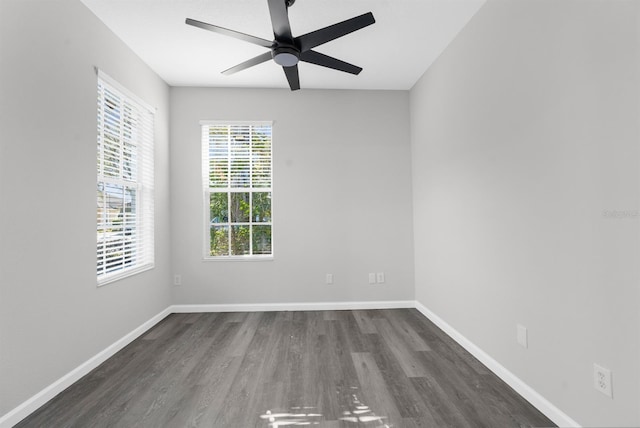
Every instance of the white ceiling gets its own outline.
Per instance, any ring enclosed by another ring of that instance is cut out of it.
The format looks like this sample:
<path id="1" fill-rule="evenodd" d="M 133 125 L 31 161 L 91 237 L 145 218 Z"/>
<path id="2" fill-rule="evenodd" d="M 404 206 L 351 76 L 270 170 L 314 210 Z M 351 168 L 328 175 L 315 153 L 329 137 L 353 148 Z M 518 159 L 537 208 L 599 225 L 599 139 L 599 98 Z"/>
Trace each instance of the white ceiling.
<path id="1" fill-rule="evenodd" d="M 82 0 L 84 4 L 171 86 L 249 87 L 258 88 L 289 88 L 281 67 L 270 61 L 229 76 L 222 75 L 221 71 L 265 52 L 265 48 L 187 25 L 184 19 L 191 18 L 270 40 L 273 39 L 267 0 Z M 293 34 L 297 36 L 371 11 L 376 19 L 375 24 L 316 48 L 315 50 L 361 67 L 363 71 L 357 76 L 305 63 L 299 65 L 301 88 L 408 90 L 414 84 L 479 9 L 486 0 L 299 0 L 288 10 Z"/>

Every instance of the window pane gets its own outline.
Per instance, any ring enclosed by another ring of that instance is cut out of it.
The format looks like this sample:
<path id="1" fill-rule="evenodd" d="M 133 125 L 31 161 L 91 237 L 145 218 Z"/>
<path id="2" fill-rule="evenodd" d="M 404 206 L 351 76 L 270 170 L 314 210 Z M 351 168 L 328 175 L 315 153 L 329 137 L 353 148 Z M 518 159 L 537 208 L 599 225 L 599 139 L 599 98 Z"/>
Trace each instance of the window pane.
<path id="1" fill-rule="evenodd" d="M 229 130 L 230 128 L 230 136 L 233 141 L 242 141 L 247 142 L 249 141 L 250 131 L 251 125 L 245 124 L 240 124 L 236 125 L 230 125 Z"/>
<path id="2" fill-rule="evenodd" d="M 117 270 L 122 269 L 124 264 L 124 255 L 125 251 L 124 244 L 120 234 L 107 233 L 106 241 L 105 260 L 105 268 L 107 273 Z"/>
<path id="3" fill-rule="evenodd" d="M 250 239 L 249 226 L 231 226 L 231 255 L 245 255 L 249 254 L 250 246 L 249 247 Z"/>
<path id="4" fill-rule="evenodd" d="M 250 206 L 249 193 L 243 193 L 231 193 L 231 198 L 230 215 L 232 223 L 249 222 L 250 214 Z"/>
<path id="5" fill-rule="evenodd" d="M 97 211 L 96 215 L 97 223 L 97 229 L 99 233 L 104 231 L 104 225 L 106 212 L 106 208 L 104 187 L 104 183 L 97 183 Z"/>
<path id="6" fill-rule="evenodd" d="M 209 149 L 208 147 L 209 159 L 209 187 L 228 187 L 229 164 L 228 159 L 229 132 L 227 126 L 213 126 L 209 128 L 208 135 Z"/>
<path id="7" fill-rule="evenodd" d="M 137 166 L 136 151 L 137 149 L 135 145 L 126 142 L 123 146 L 122 158 L 123 164 L 123 178 L 127 180 L 133 181 L 137 181 Z"/>
<path id="8" fill-rule="evenodd" d="M 228 193 L 214 193 L 210 195 L 210 224 L 221 223 L 228 223 Z"/>
<path id="9" fill-rule="evenodd" d="M 271 126 L 259 126 L 253 128 L 252 139 L 252 160 L 253 164 L 252 169 L 252 185 L 254 188 L 259 187 L 271 187 Z"/>
<path id="10" fill-rule="evenodd" d="M 97 213 L 97 239 L 98 273 L 102 272 L 107 273 L 118 270 L 136 262 L 137 238 L 137 193 L 135 188 L 107 183 L 99 183 L 97 195 L 98 202 Z"/>
<path id="11" fill-rule="evenodd" d="M 123 220 L 122 215 L 124 207 L 124 186 L 111 184 L 105 184 L 105 206 L 106 204 L 105 220 L 106 232 L 115 233 L 122 233 L 123 229 Z"/>
<path id="12" fill-rule="evenodd" d="M 96 214 L 97 226 L 97 269 L 98 275 L 103 272 L 104 268 L 105 243 L 106 233 L 105 229 L 106 215 L 106 208 L 104 187 L 104 183 L 97 183 L 97 210 Z"/>
<path id="13" fill-rule="evenodd" d="M 249 187 L 250 183 L 250 142 L 249 138 L 250 134 L 250 127 L 245 125 L 231 126 L 230 155 L 231 155 L 230 168 L 230 186 L 239 188 Z"/>
<path id="14" fill-rule="evenodd" d="M 228 187 L 228 161 L 225 157 L 225 159 L 212 159 L 210 162 L 210 173 L 209 175 L 210 187 Z"/>
<path id="15" fill-rule="evenodd" d="M 138 210 L 137 207 L 137 189 L 130 187 L 125 187 L 125 197 L 123 211 L 120 215 L 122 218 L 123 230 L 123 234 L 122 238 L 124 242 L 124 262 L 125 266 L 136 262 L 137 238 Z"/>
<path id="16" fill-rule="evenodd" d="M 214 226 L 210 228 L 210 256 L 222 256 L 229 255 L 229 230 L 228 226 Z"/>
<path id="17" fill-rule="evenodd" d="M 271 248 L 271 226 L 263 225 L 257 226 L 253 226 L 253 254 L 260 255 L 268 255 L 272 253 Z"/>
<path id="18" fill-rule="evenodd" d="M 253 194 L 253 209 L 252 220 L 257 223 L 271 222 L 271 193 L 267 192 L 258 192 Z"/>
<path id="19" fill-rule="evenodd" d="M 102 142 L 103 158 L 103 175 L 110 177 L 118 177 L 120 174 L 120 156 L 119 152 L 120 140 L 116 137 L 105 132 Z"/>
<path id="20" fill-rule="evenodd" d="M 241 157 L 236 154 L 231 158 L 230 167 L 230 186 L 237 188 L 244 188 L 249 187 L 249 179 L 250 161 L 248 157 Z"/>

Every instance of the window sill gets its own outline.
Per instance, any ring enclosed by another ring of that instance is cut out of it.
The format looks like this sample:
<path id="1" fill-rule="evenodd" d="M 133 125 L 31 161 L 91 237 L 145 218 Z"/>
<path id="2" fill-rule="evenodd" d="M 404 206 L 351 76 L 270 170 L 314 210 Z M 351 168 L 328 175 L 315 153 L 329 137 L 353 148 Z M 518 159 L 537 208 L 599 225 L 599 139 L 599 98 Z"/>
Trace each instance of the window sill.
<path id="1" fill-rule="evenodd" d="M 202 261 L 205 262 L 255 262 L 274 261 L 274 255 L 266 255 L 264 256 L 227 256 L 207 257 L 203 257 Z"/>
<path id="2" fill-rule="evenodd" d="M 133 276 L 146 271 L 154 268 L 156 266 L 153 264 L 149 264 L 140 267 L 117 272 L 102 278 L 97 281 L 97 286 L 100 287 L 120 280 L 128 277 Z"/>

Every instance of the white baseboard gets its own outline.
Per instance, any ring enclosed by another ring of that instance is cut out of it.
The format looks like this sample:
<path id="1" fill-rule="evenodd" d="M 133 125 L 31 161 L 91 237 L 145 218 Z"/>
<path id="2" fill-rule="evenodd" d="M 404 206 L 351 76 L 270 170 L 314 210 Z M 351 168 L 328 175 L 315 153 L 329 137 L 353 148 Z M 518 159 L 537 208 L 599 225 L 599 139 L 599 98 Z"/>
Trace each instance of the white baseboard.
<path id="1" fill-rule="evenodd" d="M 170 307 L 164 310 L 91 358 L 39 392 L 0 418 L 0 428 L 9 428 L 15 425 L 60 393 L 108 359 L 159 322 L 171 313 Z"/>
<path id="2" fill-rule="evenodd" d="M 280 311 L 303 311 L 326 310 L 355 310 L 378 309 L 415 308 L 415 301 L 411 300 L 406 301 L 382 301 L 338 302 L 323 302 L 275 303 L 237 304 L 196 304 L 174 305 L 170 308 L 173 313 L 225 312 L 257 312 Z"/>
<path id="3" fill-rule="evenodd" d="M 560 427 L 581 427 L 578 423 L 563 412 L 493 358 L 434 313 L 418 301 L 415 301 L 415 307 L 419 311 L 465 349 L 481 362 L 495 374 L 535 407 Z"/>

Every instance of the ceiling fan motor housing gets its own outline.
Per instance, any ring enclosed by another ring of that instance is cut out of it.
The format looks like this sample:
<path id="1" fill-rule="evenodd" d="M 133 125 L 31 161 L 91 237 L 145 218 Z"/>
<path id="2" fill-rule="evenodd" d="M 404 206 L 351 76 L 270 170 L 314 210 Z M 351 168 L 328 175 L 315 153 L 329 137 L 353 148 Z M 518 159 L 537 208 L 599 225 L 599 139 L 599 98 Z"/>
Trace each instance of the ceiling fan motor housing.
<path id="1" fill-rule="evenodd" d="M 299 62 L 300 52 L 299 50 L 292 46 L 280 46 L 273 47 L 272 52 L 273 59 L 276 63 L 284 67 L 290 67 L 294 66 Z"/>

